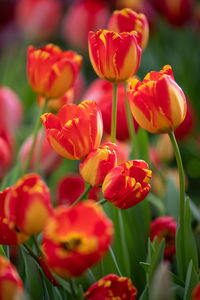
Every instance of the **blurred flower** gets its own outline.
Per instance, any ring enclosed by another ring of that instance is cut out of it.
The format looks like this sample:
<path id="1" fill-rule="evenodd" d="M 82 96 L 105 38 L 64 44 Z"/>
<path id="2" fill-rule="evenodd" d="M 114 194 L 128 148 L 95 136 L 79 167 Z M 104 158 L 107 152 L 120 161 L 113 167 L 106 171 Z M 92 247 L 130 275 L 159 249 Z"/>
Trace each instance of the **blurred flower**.
<path id="1" fill-rule="evenodd" d="M 55 278 L 51 272 L 49 267 L 46 263 L 44 259 L 39 255 L 38 257 L 39 263 L 44 273 L 53 286 L 55 286 L 59 287 L 61 285 Z"/>
<path id="2" fill-rule="evenodd" d="M 70 43 L 74 47 L 82 51 L 86 52 L 88 48 L 88 35 L 89 31 L 96 31 L 100 28 L 105 28 L 108 18 L 110 14 L 108 6 L 105 1 L 95 0 L 96 1 L 90 0 L 86 0 L 80 1 L 71 5 L 64 19 L 63 26 L 63 36 L 67 44 Z"/>
<path id="3" fill-rule="evenodd" d="M 147 19 L 145 15 L 141 13 L 137 13 L 129 8 L 125 8 L 122 10 L 115 10 L 109 20 L 107 27 L 108 30 L 118 32 L 118 33 L 123 32 L 127 32 L 136 31 L 138 35 L 137 34 L 137 39 L 138 43 L 143 51 L 146 47 L 148 41 L 149 33 L 149 27 Z"/>
<path id="4" fill-rule="evenodd" d="M 105 254 L 112 240 L 113 232 L 113 227 L 112 223 L 103 212 L 100 206 L 91 201 L 82 202 L 73 207 L 61 206 L 55 209 L 55 213 L 47 222 L 45 227 L 42 245 L 46 261 L 53 271 L 62 276 L 78 276 L 99 261 Z"/>
<path id="5" fill-rule="evenodd" d="M 137 71 L 139 67 L 140 63 L 141 53 L 141 49 L 138 45 L 137 41 L 136 32 L 134 31 L 130 33 L 128 32 L 118 33 L 106 30 L 100 30 L 95 33 L 90 31 L 88 35 L 89 50 L 89 54 L 91 63 L 97 75 L 101 78 L 105 79 L 114 83 L 118 83 L 126 80 L 134 75 Z"/>
<path id="6" fill-rule="evenodd" d="M 111 169 L 117 165 L 117 161 L 116 150 L 117 146 L 112 143 L 108 142 L 103 144 L 97 148 L 91 151 L 81 163 L 80 162 L 79 169 L 80 175 L 82 176 L 85 181 L 93 186 L 97 186 L 102 185 L 103 182 L 106 176 Z"/>
<path id="7" fill-rule="evenodd" d="M 6 188 L 4 191 L 0 192 L 0 233 L 1 231 L 0 238 L 0 244 L 5 245 L 18 245 L 23 243 L 28 239 L 28 235 L 25 234 L 20 231 L 17 227 L 14 222 L 9 222 L 9 221 L 6 215 L 6 210 L 7 198 L 10 192 L 11 192 L 11 188 Z"/>
<path id="8" fill-rule="evenodd" d="M 90 191 L 88 193 L 88 198 L 89 200 L 93 200 L 97 202 L 98 201 L 100 200 L 101 190 L 101 188 L 96 186 L 95 186 L 93 187 L 92 187 Z"/>
<path id="9" fill-rule="evenodd" d="M 16 12 L 15 12 L 17 24 L 24 35 L 30 39 L 42 40 L 50 38 L 56 31 L 60 22 L 62 14 L 62 8 L 61 1 L 57 0 L 21 0 L 16 2 Z"/>
<path id="10" fill-rule="evenodd" d="M 158 141 L 156 146 L 159 159 L 162 161 L 166 162 L 170 162 L 174 157 L 174 153 L 173 146 L 170 139 L 168 134 L 163 134 L 158 137 Z"/>
<path id="11" fill-rule="evenodd" d="M 129 278 L 125 277 L 120 277 L 114 274 L 109 274 L 99 280 L 90 287 L 85 293 L 85 295 L 86 299 L 90 300 L 105 299 L 109 300 L 113 299 L 134 300 L 136 299 L 137 294 L 137 290 Z"/>
<path id="12" fill-rule="evenodd" d="M 165 217 L 160 217 L 154 220 L 151 225 L 150 234 L 151 241 L 153 241 L 156 237 L 158 241 L 159 244 L 163 238 L 165 239 L 165 243 L 164 258 L 167 260 L 171 260 L 176 251 L 175 242 L 175 236 L 176 232 L 177 222 L 175 222 L 174 218 L 170 216 L 163 216 Z"/>
<path id="13" fill-rule="evenodd" d="M 130 146 L 127 142 L 123 141 L 116 140 L 115 143 L 117 145 L 116 149 L 117 159 L 117 163 L 118 165 L 125 162 L 129 160 L 130 150 Z M 106 142 L 110 141 L 111 137 L 107 135 L 106 137 L 105 135 L 104 142 Z"/>
<path id="14" fill-rule="evenodd" d="M 40 130 L 37 136 L 36 143 L 30 164 L 29 170 L 31 173 L 34 169 L 38 153 L 41 144 L 41 153 L 38 166 L 41 173 L 44 173 L 45 175 L 49 175 L 58 168 L 60 164 L 62 159 L 52 148 L 48 141 L 46 136 L 44 135 L 46 134 L 41 131 Z M 25 140 L 20 149 L 18 157 L 20 162 L 22 166 L 23 169 L 31 148 L 33 140 L 33 135 L 31 135 Z"/>
<path id="15" fill-rule="evenodd" d="M 199 300 L 200 298 L 200 281 L 195 287 L 193 290 L 192 295 L 192 296 L 191 300 Z"/>
<path id="16" fill-rule="evenodd" d="M 5 214 L 9 222 L 10 223 L 14 223 L 16 227 L 22 232 L 28 235 L 32 235 L 40 233 L 43 229 L 47 218 L 51 215 L 53 211 L 51 203 L 51 196 L 48 188 L 45 183 L 39 175 L 35 174 L 28 174 L 20 178 L 12 188 L 7 196 L 5 201 L 5 205 L 6 209 Z"/>
<path id="17" fill-rule="evenodd" d="M 156 9 L 167 19 L 169 23 L 180 26 L 186 23 L 192 16 L 193 9 L 193 5 L 194 1 L 192 0 L 172 0 L 174 1 L 168 0 L 162 0 L 164 1 L 156 0 L 151 0 Z"/>
<path id="18" fill-rule="evenodd" d="M 28 50 L 27 59 L 27 73 L 29 82 L 33 90 L 38 94 L 43 96 L 48 99 L 62 97 L 66 91 L 72 87 L 79 72 L 82 64 L 82 57 L 74 52 L 72 51 L 62 51 L 59 47 L 52 44 L 49 44 L 39 49 L 35 49 L 33 46 L 29 46 Z"/>
<path id="19" fill-rule="evenodd" d="M 142 201 L 148 194 L 150 190 L 150 185 L 147 183 L 150 181 L 152 172 L 148 169 L 148 165 L 145 161 L 139 160 L 131 160 L 133 161 L 128 161 L 119 165 L 111 170 L 107 175 L 103 183 L 102 190 L 105 199 L 106 199 L 110 202 L 117 207 L 121 209 L 126 209 L 136 205 Z"/>
<path id="20" fill-rule="evenodd" d="M 12 157 L 12 153 L 10 148 L 7 142 L 0 136 L 0 181 L 3 178 L 7 171 L 11 163 Z"/>
<path id="21" fill-rule="evenodd" d="M 149 148 L 149 158 L 151 163 L 157 167 L 160 168 L 162 164 L 160 158 L 158 154 L 157 147 L 155 146 L 150 145 Z"/>
<path id="22" fill-rule="evenodd" d="M 46 131 L 47 137 L 50 143 L 54 150 L 62 156 L 72 160 L 78 160 L 83 158 L 93 149 L 97 148 L 100 144 L 103 130 L 103 126 L 101 114 L 100 110 L 94 101 L 92 103 L 88 100 L 82 102 L 78 106 L 71 104 L 64 105 L 60 110 L 57 116 L 50 113 L 47 113 L 41 116 L 42 121 Z"/>
<path id="23" fill-rule="evenodd" d="M 65 204 L 70 206 L 71 205 L 79 198 L 84 191 L 85 187 L 85 183 L 83 179 L 77 174 L 67 174 L 66 176 L 62 177 L 59 181 L 57 185 L 56 190 L 57 205 L 60 205 Z"/>
<path id="24" fill-rule="evenodd" d="M 111 132 L 112 107 L 113 87 L 112 83 L 102 79 L 94 80 L 86 92 L 84 96 L 88 99 L 95 99 L 96 103 L 98 104 L 100 108 L 102 113 L 104 133 L 110 134 Z M 117 96 L 118 100 L 117 103 L 117 119 L 116 138 L 119 140 L 125 140 L 129 138 L 129 132 L 126 114 L 125 102 L 125 98 L 124 87 L 122 83 L 119 83 L 117 91 Z M 132 116 L 134 124 L 135 130 L 137 131 L 139 127 L 137 123 Z"/>
<path id="25" fill-rule="evenodd" d="M 187 110 L 185 118 L 183 122 L 176 128 L 174 132 L 175 134 L 176 139 L 181 142 L 184 141 L 191 136 L 195 128 L 196 122 L 196 114 L 193 107 L 191 102 L 188 99 L 187 104 Z"/>
<path id="26" fill-rule="evenodd" d="M 89 99 L 87 98 L 82 97 L 84 91 L 86 86 L 86 78 L 85 78 L 83 73 L 81 72 L 80 71 L 75 81 L 73 88 L 74 97 L 74 101 L 73 102 L 77 104 L 78 103 L 80 102 L 80 99 Z"/>
<path id="27" fill-rule="evenodd" d="M 10 263 L 8 259 L 0 255 L 0 292 L 1 300 L 17 300 L 22 299 L 23 293 L 23 283 L 17 272 L 16 268 Z"/>
<path id="28" fill-rule="evenodd" d="M 174 80 L 172 69 L 169 65 L 165 65 L 160 72 L 149 72 L 141 83 L 139 80 L 134 79 L 129 81 L 128 91 L 128 95 L 130 108 L 134 117 L 140 126 L 146 130 L 152 133 L 168 133 L 172 131 L 184 120 L 186 113 L 187 108 L 186 105 L 186 100 L 183 92 Z"/>

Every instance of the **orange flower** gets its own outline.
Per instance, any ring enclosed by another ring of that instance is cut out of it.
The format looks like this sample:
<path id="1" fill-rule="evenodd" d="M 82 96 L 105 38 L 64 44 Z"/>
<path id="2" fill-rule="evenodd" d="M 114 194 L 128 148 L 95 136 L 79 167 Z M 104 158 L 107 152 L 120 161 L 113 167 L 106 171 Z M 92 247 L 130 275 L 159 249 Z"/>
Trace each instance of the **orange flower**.
<path id="1" fill-rule="evenodd" d="M 149 72 L 141 83 L 139 80 L 134 79 L 129 81 L 128 91 L 128 95 L 130 108 L 134 117 L 140 126 L 152 133 L 168 133 L 172 131 L 184 120 L 186 113 L 186 100 L 183 92 L 174 80 L 172 69 L 169 65 L 165 65 L 160 72 Z"/>
<path id="2" fill-rule="evenodd" d="M 141 49 L 138 45 L 136 36 L 137 35 L 136 31 L 119 33 L 114 32 L 105 30 L 100 30 L 95 33 L 90 31 L 88 36 L 89 48 L 89 54 L 91 63 L 95 71 L 99 77 L 115 83 L 118 83 L 128 79 L 136 73 L 139 67 L 141 54 Z"/>
<path id="3" fill-rule="evenodd" d="M 82 158 L 88 154 L 91 150 L 99 146 L 101 140 L 103 129 L 101 113 L 99 109 L 94 101 L 92 103 L 88 100 L 82 102 L 77 106 L 73 104 L 68 104 L 63 106 L 60 110 L 57 116 L 50 113 L 47 113 L 41 116 L 42 121 L 46 131 L 46 133 L 50 143 L 54 150 L 62 156 L 72 160 L 78 160 Z"/>
<path id="4" fill-rule="evenodd" d="M 113 232 L 113 226 L 111 221 L 106 216 L 99 205 L 95 205 L 93 201 L 89 201 L 85 202 L 82 202 L 73 207 L 63 206 L 56 208 L 54 216 L 50 217 L 46 224 L 44 231 L 43 241 L 42 245 L 46 261 L 53 271 L 62 276 L 79 276 L 90 267 L 99 261 L 105 254 L 112 240 Z"/>
<path id="5" fill-rule="evenodd" d="M 82 64 L 82 57 L 72 51 L 62 51 L 59 47 L 49 44 L 44 47 L 36 50 L 33 46 L 29 46 L 28 50 L 27 59 L 27 71 L 29 82 L 33 90 L 38 94 L 43 96 L 48 99 L 51 98 L 55 98 L 63 96 L 66 91 L 72 87 L 79 72 Z"/>
<path id="6" fill-rule="evenodd" d="M 93 186 L 98 186 L 102 184 L 105 178 L 105 177 L 110 170 L 117 165 L 116 145 L 108 142 L 103 144 L 96 149 L 92 150 L 87 156 L 80 164 L 79 167 L 79 171 L 81 175 L 85 181 Z"/>
<path id="7" fill-rule="evenodd" d="M 0 255 L 0 299 L 2 300 L 21 299 L 23 295 L 23 283 L 18 274 L 15 268 L 8 260 L 8 259 Z"/>
<path id="8" fill-rule="evenodd" d="M 145 15 L 141 13 L 137 13 L 131 9 L 129 8 L 125 8 L 121 10 L 115 10 L 109 20 L 107 28 L 111 31 L 120 32 L 127 32 L 136 31 L 138 35 L 137 38 L 138 43 L 140 47 L 144 50 L 147 44 L 149 35 L 149 27 L 147 19 Z"/>
<path id="9" fill-rule="evenodd" d="M 156 219 L 152 222 L 150 232 L 150 237 L 152 242 L 156 237 L 157 237 L 159 244 L 164 237 L 165 241 L 165 246 L 164 255 L 165 259 L 171 259 L 173 255 L 174 255 L 176 251 L 175 242 L 175 237 L 177 224 L 172 216 L 164 216 Z"/>
<path id="10" fill-rule="evenodd" d="M 14 222 L 9 222 L 9 221 L 6 215 L 6 200 L 12 188 L 6 188 L 4 191 L 0 192 L 0 233 L 1 231 L 0 238 L 0 244 L 5 245 L 18 245 L 23 243 L 28 239 L 28 235 L 25 234 L 20 231 L 17 227 Z"/>
<path id="11" fill-rule="evenodd" d="M 32 235 L 37 234 L 42 231 L 47 218 L 51 215 L 53 211 L 51 203 L 51 198 L 50 193 L 48 188 L 44 182 L 39 175 L 35 174 L 27 174 L 17 181 L 15 185 L 12 188 L 6 200 L 5 209 L 5 214 L 10 224 L 14 223 L 17 229 L 24 233 L 28 235 Z"/>
<path id="12" fill-rule="evenodd" d="M 105 299 L 109 300 L 114 299 L 120 299 L 127 300 L 135 300 L 137 295 L 137 290 L 129 278 L 125 277 L 120 277 L 114 274 L 109 274 L 99 280 L 90 287 L 85 293 L 85 295 L 86 299 L 90 300 Z"/>
<path id="13" fill-rule="evenodd" d="M 107 175 L 103 183 L 102 187 L 102 191 L 105 199 L 106 199 L 110 202 L 117 207 L 121 209 L 126 209 L 136 205 L 144 199 L 148 194 L 150 190 L 150 186 L 148 183 L 151 178 L 151 172 L 148 168 L 148 164 L 141 160 L 131 160 L 133 161 L 128 161 L 119 165 L 111 170 Z"/>

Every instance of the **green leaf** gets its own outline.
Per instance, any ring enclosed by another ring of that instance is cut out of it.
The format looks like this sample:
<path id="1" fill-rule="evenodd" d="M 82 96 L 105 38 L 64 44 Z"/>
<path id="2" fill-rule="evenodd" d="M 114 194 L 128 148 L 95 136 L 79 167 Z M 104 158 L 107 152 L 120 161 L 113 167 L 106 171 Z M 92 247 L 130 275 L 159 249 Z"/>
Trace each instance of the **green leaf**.
<path id="1" fill-rule="evenodd" d="M 167 179 L 166 195 L 165 199 L 166 207 L 166 215 L 173 216 L 178 222 L 179 212 L 179 191 L 174 182 L 174 180 L 172 176 L 169 176 Z"/>
<path id="2" fill-rule="evenodd" d="M 188 198 L 190 201 L 190 209 L 193 216 L 199 223 L 200 221 L 200 213 L 199 209 L 193 201 L 188 197 Z"/>
<path id="3" fill-rule="evenodd" d="M 189 264 L 186 277 L 185 290 L 184 295 L 184 299 L 182 300 L 190 300 L 191 298 L 192 292 L 194 288 L 197 284 L 199 280 L 199 277 L 194 267 L 193 268 L 193 264 L 192 259 Z"/>
<path id="4" fill-rule="evenodd" d="M 184 289 L 185 285 L 184 281 L 182 281 L 179 277 L 174 274 L 175 273 L 170 272 L 170 275 L 173 282 L 179 286 L 183 287 Z"/>
<path id="5" fill-rule="evenodd" d="M 0 244 L 0 253 L 1 255 L 6 257 L 6 255 L 2 246 Z"/>
<path id="6" fill-rule="evenodd" d="M 149 285 L 152 279 L 153 274 L 160 263 L 162 262 L 164 253 L 164 249 L 165 243 L 164 239 L 163 239 L 160 244 L 159 244 L 155 250 L 154 254 L 152 256 L 150 264 L 147 275 L 147 281 Z"/>
<path id="7" fill-rule="evenodd" d="M 148 286 L 146 285 L 139 299 L 140 300 L 149 300 Z"/>
<path id="8" fill-rule="evenodd" d="M 12 185 L 15 184 L 15 183 L 20 176 L 21 174 L 21 167 L 19 162 L 9 171 L 11 172 L 8 172 L 1 184 L 1 190 L 3 190 L 7 187 Z"/>
<path id="9" fill-rule="evenodd" d="M 148 148 L 149 150 L 148 139 L 148 135 L 147 131 L 140 127 L 140 128 L 137 134 L 137 139 L 139 147 L 140 153 L 140 159 L 142 159 L 146 161 L 148 164 L 149 160 L 149 152 Z"/>
<path id="10" fill-rule="evenodd" d="M 148 272 L 150 264 L 145 262 L 140 262 L 140 264 L 146 273 L 147 272 Z"/>
<path id="11" fill-rule="evenodd" d="M 155 195 L 151 193 L 149 193 L 147 197 L 147 201 L 151 204 L 158 210 L 159 214 L 160 215 L 164 215 L 165 213 L 165 207 L 163 201 Z"/>

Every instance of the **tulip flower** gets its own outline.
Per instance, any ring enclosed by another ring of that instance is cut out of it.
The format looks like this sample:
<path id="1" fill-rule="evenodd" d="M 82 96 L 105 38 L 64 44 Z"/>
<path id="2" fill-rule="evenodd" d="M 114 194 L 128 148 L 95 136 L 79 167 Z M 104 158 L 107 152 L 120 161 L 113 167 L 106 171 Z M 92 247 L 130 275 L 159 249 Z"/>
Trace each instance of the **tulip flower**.
<path id="1" fill-rule="evenodd" d="M 38 150 L 41 144 L 41 153 L 39 161 L 39 170 L 46 175 L 49 175 L 59 167 L 62 160 L 62 158 L 53 150 L 48 141 L 45 135 L 46 134 L 39 131 L 37 138 L 29 168 L 29 171 L 33 171 L 34 167 L 35 166 L 38 153 Z M 19 155 L 18 158 L 23 168 L 30 152 L 31 147 L 33 142 L 33 135 L 30 135 L 24 142 L 21 147 L 19 151 Z"/>
<path id="2" fill-rule="evenodd" d="M 139 67 L 141 54 L 141 49 L 138 45 L 137 40 L 137 35 L 136 31 L 119 33 L 105 30 L 100 30 L 95 33 L 90 31 L 88 36 L 89 50 L 89 54 L 91 63 L 96 73 L 100 78 L 105 79 L 114 83 L 118 83 L 126 80 L 134 75 L 137 71 Z"/>
<path id="3" fill-rule="evenodd" d="M 177 84 L 174 79 L 172 70 L 170 66 L 166 64 L 160 72 L 152 72 L 148 73 L 142 82 L 136 79 L 130 80 L 128 88 L 128 96 L 130 108 L 133 115 L 138 124 L 146 130 L 152 133 L 168 133 L 174 130 L 184 120 L 186 113 L 187 108 L 186 105 L 186 100 L 183 92 Z"/>
<path id="4" fill-rule="evenodd" d="M 3 300 L 22 299 L 23 297 L 23 283 L 17 272 L 16 268 L 10 263 L 8 259 L 0 255 L 0 299 Z"/>
<path id="5" fill-rule="evenodd" d="M 11 150 L 7 142 L 0 136 L 0 179 L 2 179 L 9 167 L 12 159 L 12 155 Z"/>
<path id="6" fill-rule="evenodd" d="M 92 150 L 98 147 L 100 143 L 102 135 L 103 129 L 102 119 L 100 110 L 94 101 L 92 102 L 87 100 L 82 102 L 77 106 L 73 104 L 64 105 L 60 110 L 57 116 L 50 113 L 47 113 L 41 116 L 42 121 L 45 128 L 47 137 L 52 147 L 56 152 L 62 156 L 72 160 L 78 160 L 83 158 Z"/>
<path id="7" fill-rule="evenodd" d="M 132 284 L 131 279 L 130 279 L 126 277 L 120 277 L 114 274 L 109 274 L 99 280 L 90 287 L 85 293 L 85 295 L 86 299 L 91 300 L 102 299 L 118 299 L 131 300 L 135 300 L 137 295 L 137 291 L 136 287 Z"/>
<path id="8" fill-rule="evenodd" d="M 200 281 L 195 287 L 193 290 L 192 295 L 192 296 L 191 300 L 199 300 L 200 298 Z"/>
<path id="9" fill-rule="evenodd" d="M 20 231 L 28 235 L 32 235 L 40 233 L 43 229 L 47 218 L 51 215 L 53 211 L 51 203 L 51 198 L 49 190 L 45 183 L 39 175 L 35 174 L 27 174 L 18 180 L 11 190 L 10 193 L 6 199 L 6 210 L 5 214 L 10 223 L 13 222 Z"/>
<path id="10" fill-rule="evenodd" d="M 148 41 L 149 31 L 149 27 L 147 19 L 145 15 L 141 13 L 138 14 L 138 13 L 133 10 L 129 8 L 126 8 L 122 10 L 115 10 L 109 20 L 107 27 L 108 30 L 118 32 L 118 33 L 136 31 L 138 35 L 137 34 L 137 39 L 138 43 L 142 50 L 144 50 L 146 46 Z"/>
<path id="11" fill-rule="evenodd" d="M 169 260 L 170 260 L 175 253 L 176 252 L 175 241 L 175 237 L 177 224 L 172 216 L 165 216 L 164 217 L 160 217 L 154 220 L 151 225 L 150 234 L 151 241 L 153 241 L 156 237 L 159 243 L 160 243 L 163 238 L 165 239 L 164 259 Z"/>
<path id="12" fill-rule="evenodd" d="M 27 59 L 27 73 L 29 82 L 33 90 L 39 95 L 43 96 L 47 99 L 53 98 L 62 97 L 66 91 L 72 87 L 79 72 L 82 64 L 82 57 L 72 51 L 62 51 L 59 47 L 52 44 L 49 44 L 44 47 L 36 50 L 33 46 L 29 46 L 28 50 Z"/>
<path id="13" fill-rule="evenodd" d="M 10 193 L 12 188 L 6 188 L 4 191 L 0 192 L 0 233 L 1 231 L 0 238 L 0 244 L 5 245 L 18 245 L 23 243 L 28 239 L 28 235 L 25 234 L 19 230 L 19 229 L 14 222 L 9 222 L 9 221 L 6 215 L 6 209 L 7 199 Z"/>
<path id="14" fill-rule="evenodd" d="M 102 191 L 105 199 L 106 199 L 110 202 L 115 206 L 121 209 L 126 209 L 136 205 L 142 201 L 148 194 L 150 190 L 150 185 L 147 183 L 150 181 L 152 172 L 148 169 L 148 164 L 141 160 L 131 160 L 133 161 L 128 161 L 119 165 L 111 170 L 106 176 L 102 186 Z"/>
<path id="15" fill-rule="evenodd" d="M 61 206 L 55 209 L 53 216 L 48 219 L 45 227 L 42 245 L 45 258 L 48 265 L 50 266 L 51 270 L 62 276 L 73 277 L 81 275 L 85 271 L 99 261 L 103 257 L 111 243 L 113 234 L 113 226 L 111 221 L 106 216 L 99 205 L 95 204 L 91 200 L 86 202 L 82 202 L 73 207 Z"/>
<path id="16" fill-rule="evenodd" d="M 105 177 L 110 170 L 117 165 L 116 145 L 108 142 L 103 144 L 97 148 L 91 151 L 84 160 L 80 163 L 79 168 L 80 175 L 82 176 L 85 181 L 93 186 L 98 186 L 102 184 L 105 178 Z"/>

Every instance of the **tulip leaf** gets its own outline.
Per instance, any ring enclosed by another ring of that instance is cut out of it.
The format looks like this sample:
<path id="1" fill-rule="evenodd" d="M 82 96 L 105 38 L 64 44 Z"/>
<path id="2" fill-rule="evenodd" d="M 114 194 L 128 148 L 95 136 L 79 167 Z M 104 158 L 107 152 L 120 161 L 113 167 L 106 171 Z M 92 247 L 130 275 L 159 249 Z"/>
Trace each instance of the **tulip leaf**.
<path id="1" fill-rule="evenodd" d="M 189 199 L 189 197 L 187 198 L 190 200 L 190 209 L 193 216 L 199 223 L 200 221 L 200 213 L 199 209 L 194 202 L 190 199 Z"/>
<path id="2" fill-rule="evenodd" d="M 19 161 L 7 174 L 1 184 L 1 190 L 3 190 L 7 187 L 12 186 L 17 180 L 20 177 L 21 173 L 21 167 Z"/>
<path id="3" fill-rule="evenodd" d="M 174 180 L 172 176 L 169 176 L 167 179 L 167 184 L 165 200 L 166 206 L 166 215 L 172 216 L 174 217 L 176 221 L 178 221 L 179 213 L 179 191 L 174 182 Z"/>
<path id="4" fill-rule="evenodd" d="M 6 257 L 6 255 L 2 246 L 0 244 L 0 253 L 1 255 Z"/>
<path id="5" fill-rule="evenodd" d="M 148 139 L 148 135 L 147 131 L 140 127 L 140 128 L 137 134 L 137 139 L 139 147 L 140 156 L 139 157 L 144 160 L 148 163 L 149 161 L 149 152 L 148 148 L 149 150 Z"/>
<path id="6" fill-rule="evenodd" d="M 156 269 L 161 262 L 162 262 L 164 253 L 164 249 L 165 243 L 164 239 L 163 239 L 160 244 L 157 245 L 155 249 L 155 251 L 151 257 L 150 265 L 149 266 L 147 276 L 147 280 L 148 284 L 150 284 L 153 274 Z"/>
<path id="7" fill-rule="evenodd" d="M 199 280 L 199 277 L 193 265 L 192 259 L 189 264 L 187 272 L 185 285 L 184 298 L 183 300 L 190 300 L 191 298 L 192 292 L 194 288 L 197 284 Z"/>
<path id="8" fill-rule="evenodd" d="M 149 300 L 148 286 L 146 285 L 139 299 L 140 300 Z"/>
<path id="9" fill-rule="evenodd" d="M 150 264 L 145 262 L 140 262 L 140 264 L 146 273 L 147 272 L 148 272 Z"/>
<path id="10" fill-rule="evenodd" d="M 172 280 L 175 284 L 179 286 L 184 288 L 185 286 L 184 280 L 183 282 L 178 276 L 175 275 L 175 274 L 171 272 L 169 272 Z"/>

